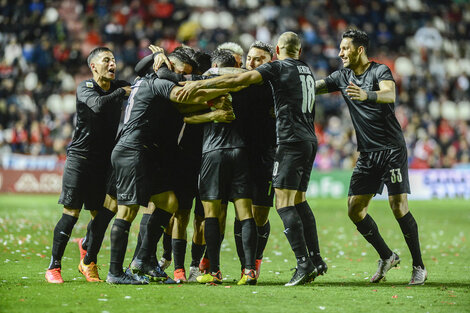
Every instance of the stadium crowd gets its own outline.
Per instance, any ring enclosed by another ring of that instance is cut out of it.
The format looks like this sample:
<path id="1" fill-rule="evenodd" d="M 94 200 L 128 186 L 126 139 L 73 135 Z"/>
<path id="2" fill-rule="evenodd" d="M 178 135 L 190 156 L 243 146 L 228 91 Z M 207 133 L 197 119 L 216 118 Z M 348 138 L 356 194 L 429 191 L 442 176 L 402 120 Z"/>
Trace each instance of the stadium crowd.
<path id="1" fill-rule="evenodd" d="M 65 151 L 73 132 L 76 84 L 90 76 L 85 58 L 95 46 L 104 45 L 112 49 L 117 60 L 118 79 L 134 80 L 134 65 L 143 57 L 151 53 L 148 47 L 152 42 L 170 52 L 181 43 L 211 51 L 219 44 L 226 41 L 239 42 L 246 50 L 255 39 L 271 43 L 275 42 L 279 34 L 287 30 L 295 31 L 301 35 L 303 42 L 302 59 L 312 67 L 317 79 L 323 78 L 340 66 L 338 46 L 343 31 L 350 25 L 355 25 L 366 31 L 373 43 L 370 54 L 372 58 L 391 67 L 397 84 L 399 97 L 396 113 L 403 129 L 408 148 L 410 168 L 449 168 L 459 164 L 470 164 L 470 43 L 467 39 L 470 31 L 470 3 L 466 1 L 385 0 L 367 1 L 325 0 L 321 1 L 253 0 L 162 0 L 128 1 L 112 0 L 88 1 L 70 0 L 60 1 L 46 0 L 20 1 L 13 2 L 0 0 L 0 153 L 22 153 L 34 155 L 56 154 L 65 159 Z M 315 162 L 316 169 L 353 168 L 356 156 L 354 132 L 347 109 L 338 93 L 317 98 L 316 127 L 320 145 Z"/>

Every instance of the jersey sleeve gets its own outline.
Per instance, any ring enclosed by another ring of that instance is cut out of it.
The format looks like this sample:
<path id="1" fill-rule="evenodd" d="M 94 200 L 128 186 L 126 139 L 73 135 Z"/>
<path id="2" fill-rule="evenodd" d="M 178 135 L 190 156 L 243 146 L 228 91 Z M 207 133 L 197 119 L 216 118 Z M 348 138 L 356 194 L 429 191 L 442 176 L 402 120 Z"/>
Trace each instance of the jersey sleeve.
<path id="1" fill-rule="evenodd" d="M 391 71 L 388 66 L 384 65 L 385 64 L 380 64 L 377 68 L 376 73 L 378 82 L 386 80 L 389 80 L 394 81 L 393 75 L 392 75 Z"/>
<path id="2" fill-rule="evenodd" d="M 162 79 L 154 79 L 151 86 L 153 94 L 161 97 L 166 99 L 170 99 L 171 90 L 172 90 L 175 85 L 176 84 L 168 80 Z"/>
<path id="3" fill-rule="evenodd" d="M 339 86 L 340 84 L 339 83 L 341 74 L 340 71 L 336 71 L 332 73 L 329 76 L 324 79 L 329 93 L 333 92 L 338 91 L 340 90 Z"/>
<path id="4" fill-rule="evenodd" d="M 262 77 L 264 82 L 271 81 L 280 76 L 280 66 L 281 66 L 280 62 L 274 61 L 275 62 L 266 63 L 262 65 L 255 69 L 257 71 L 261 74 Z"/>
<path id="5" fill-rule="evenodd" d="M 124 89 L 118 88 L 110 94 L 106 95 L 100 95 L 94 88 L 93 84 L 89 81 L 84 81 L 78 86 L 77 91 L 77 100 L 81 102 L 86 104 L 92 111 L 96 113 L 100 113 L 104 108 L 108 104 L 113 103 L 120 98 L 123 99 L 126 93 Z"/>

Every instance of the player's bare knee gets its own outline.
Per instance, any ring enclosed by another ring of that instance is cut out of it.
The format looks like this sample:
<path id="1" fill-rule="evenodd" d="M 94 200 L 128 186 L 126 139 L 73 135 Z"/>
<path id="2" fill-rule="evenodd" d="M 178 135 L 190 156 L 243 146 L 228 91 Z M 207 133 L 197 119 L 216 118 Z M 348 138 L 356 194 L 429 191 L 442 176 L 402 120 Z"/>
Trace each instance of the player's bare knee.
<path id="1" fill-rule="evenodd" d="M 395 195 L 389 196 L 389 203 L 393 213 L 396 218 L 400 218 L 407 214 L 409 211 L 408 205 L 407 196 L 406 194 L 398 194 L 400 195 Z"/>
<path id="2" fill-rule="evenodd" d="M 139 209 L 139 205 L 133 205 L 129 206 L 123 205 L 119 205 L 118 207 L 118 211 L 116 215 L 116 218 L 125 220 L 129 222 L 132 222 L 135 218 L 137 214 Z"/>
<path id="3" fill-rule="evenodd" d="M 269 215 L 270 207 L 257 206 L 253 206 L 253 217 L 255 221 L 256 225 L 260 227 L 265 225 L 267 223 Z"/>
<path id="4" fill-rule="evenodd" d="M 118 207 L 116 198 L 108 194 L 107 194 L 104 202 L 103 207 L 109 210 L 114 213 L 117 213 Z"/>
<path id="5" fill-rule="evenodd" d="M 368 202 L 364 201 L 365 200 L 355 196 L 351 196 L 349 197 L 348 198 L 348 215 L 351 220 L 355 222 L 362 219 L 365 215 L 367 211 L 367 206 Z"/>
<path id="6" fill-rule="evenodd" d="M 65 208 L 64 206 L 63 211 L 64 214 L 72 216 L 76 218 L 79 218 L 80 212 L 82 210 L 78 209 L 74 209 L 66 207 Z"/>

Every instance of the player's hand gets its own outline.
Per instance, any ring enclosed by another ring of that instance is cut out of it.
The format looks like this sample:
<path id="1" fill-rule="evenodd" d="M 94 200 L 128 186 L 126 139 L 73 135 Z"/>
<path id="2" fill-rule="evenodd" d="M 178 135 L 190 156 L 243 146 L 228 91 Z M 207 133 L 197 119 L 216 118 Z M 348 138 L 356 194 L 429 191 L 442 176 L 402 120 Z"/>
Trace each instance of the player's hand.
<path id="1" fill-rule="evenodd" d="M 163 48 L 159 47 L 160 46 L 150 45 L 149 48 L 152 52 L 153 53 L 159 52 L 164 53 L 164 52 Z"/>
<path id="2" fill-rule="evenodd" d="M 168 69 L 173 70 L 173 67 L 171 63 L 167 57 L 164 53 L 158 53 L 154 58 L 154 60 L 153 69 L 156 73 L 160 67 L 164 64 L 166 64 L 168 68 Z"/>
<path id="3" fill-rule="evenodd" d="M 125 96 L 129 96 L 131 92 L 131 86 L 123 86 L 125 87 L 120 87 L 125 90 L 126 93 Z"/>
<path id="4" fill-rule="evenodd" d="M 351 81 L 346 89 L 346 91 L 349 97 L 353 100 L 363 101 L 367 100 L 367 93 L 362 89 L 353 83 Z"/>
<path id="5" fill-rule="evenodd" d="M 213 116 L 213 120 L 217 122 L 224 123 L 229 123 L 235 120 L 235 116 L 233 110 L 226 110 L 218 109 L 212 112 Z"/>
<path id="6" fill-rule="evenodd" d="M 177 102 L 184 102 L 188 100 L 190 98 L 197 92 L 199 85 L 200 84 L 196 81 L 186 81 L 182 82 L 178 83 L 183 86 L 177 95 Z"/>
<path id="7" fill-rule="evenodd" d="M 216 109 L 229 110 L 233 110 L 232 103 L 232 98 L 230 94 L 225 94 L 227 95 L 220 96 L 210 101 L 214 102 L 213 103 L 213 107 Z"/>

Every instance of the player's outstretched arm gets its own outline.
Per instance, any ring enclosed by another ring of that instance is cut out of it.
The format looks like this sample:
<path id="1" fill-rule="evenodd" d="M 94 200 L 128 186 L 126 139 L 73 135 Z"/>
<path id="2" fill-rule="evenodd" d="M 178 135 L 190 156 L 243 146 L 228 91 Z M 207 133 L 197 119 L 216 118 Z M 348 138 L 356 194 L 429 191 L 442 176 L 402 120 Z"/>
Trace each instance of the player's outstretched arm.
<path id="1" fill-rule="evenodd" d="M 328 88 L 326 83 L 325 80 L 316 80 L 315 83 L 315 94 L 324 94 L 328 93 Z"/>
<path id="2" fill-rule="evenodd" d="M 178 102 L 186 101 L 193 96 L 199 90 L 203 88 L 210 89 L 224 89 L 229 92 L 238 91 L 249 86 L 253 84 L 258 84 L 263 82 L 263 78 L 259 72 L 255 70 L 250 71 L 238 74 L 225 75 L 210 79 L 188 82 L 180 83 L 184 85 L 182 91 L 178 95 Z"/>
<path id="3" fill-rule="evenodd" d="M 184 117 L 184 122 L 188 124 L 198 124 L 210 122 L 215 122 L 228 123 L 232 122 L 235 118 L 235 116 L 233 112 L 233 110 L 229 110 L 217 109 L 215 110 L 210 112 L 199 114 Z"/>
<path id="4" fill-rule="evenodd" d="M 395 82 L 390 80 L 384 80 L 379 82 L 379 91 L 366 91 L 362 89 L 353 83 L 351 81 L 346 90 L 347 94 L 349 95 L 352 100 L 365 101 L 367 100 L 372 102 L 381 103 L 394 103 L 396 98 L 395 91 Z"/>
<path id="5" fill-rule="evenodd" d="M 174 103 L 176 108 L 182 113 L 188 113 L 200 111 L 208 108 L 213 105 L 217 109 L 231 109 L 231 97 L 224 96 L 228 93 L 228 89 L 199 89 L 194 95 L 186 101 L 178 101 L 177 98 L 178 92 L 182 91 L 182 87 L 176 86 L 172 89 L 170 96 L 170 100 Z"/>

